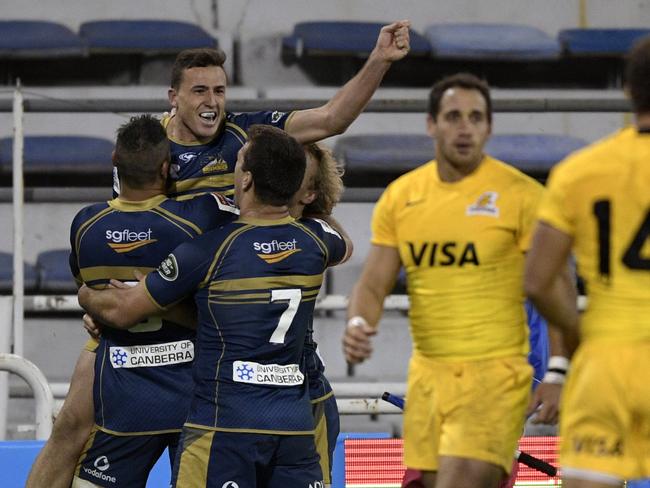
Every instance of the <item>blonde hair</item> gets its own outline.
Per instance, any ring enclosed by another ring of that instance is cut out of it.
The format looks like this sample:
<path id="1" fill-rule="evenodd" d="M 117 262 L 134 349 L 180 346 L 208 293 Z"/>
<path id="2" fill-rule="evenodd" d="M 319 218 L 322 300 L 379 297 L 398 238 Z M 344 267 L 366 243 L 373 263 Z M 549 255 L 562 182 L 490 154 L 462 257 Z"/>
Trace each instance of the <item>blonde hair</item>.
<path id="1" fill-rule="evenodd" d="M 316 143 L 305 145 L 306 152 L 317 162 L 317 171 L 312 181 L 310 189 L 315 190 L 317 194 L 315 200 L 304 207 L 304 215 L 330 215 L 335 205 L 340 201 L 344 188 L 342 178 L 344 171 L 342 167 L 334 158 L 330 150 Z"/>

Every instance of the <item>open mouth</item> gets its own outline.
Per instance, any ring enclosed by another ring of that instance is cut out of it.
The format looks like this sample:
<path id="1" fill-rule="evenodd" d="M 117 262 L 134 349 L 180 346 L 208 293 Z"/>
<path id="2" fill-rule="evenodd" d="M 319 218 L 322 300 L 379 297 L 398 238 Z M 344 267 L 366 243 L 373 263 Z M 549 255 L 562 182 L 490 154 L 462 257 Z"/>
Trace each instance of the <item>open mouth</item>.
<path id="1" fill-rule="evenodd" d="M 211 124 L 215 122 L 217 118 L 217 113 L 213 111 L 208 111 L 210 112 L 203 112 L 199 113 L 199 116 L 203 121 Z"/>

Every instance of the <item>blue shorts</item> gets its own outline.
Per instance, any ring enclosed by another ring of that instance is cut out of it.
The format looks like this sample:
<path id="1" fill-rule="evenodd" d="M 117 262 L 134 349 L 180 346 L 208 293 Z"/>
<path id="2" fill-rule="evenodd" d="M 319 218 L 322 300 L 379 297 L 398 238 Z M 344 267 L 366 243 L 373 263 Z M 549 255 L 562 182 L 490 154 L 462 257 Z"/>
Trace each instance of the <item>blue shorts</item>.
<path id="1" fill-rule="evenodd" d="M 331 476 L 332 464 L 336 442 L 340 429 L 340 422 L 336 399 L 333 394 L 319 401 L 312 401 L 312 408 L 315 424 L 315 436 L 316 448 L 320 458 L 320 462 L 325 484 L 331 484 Z"/>
<path id="2" fill-rule="evenodd" d="M 181 447 L 178 451 L 172 474 L 172 486 L 176 488 L 220 488 L 224 487 L 303 488 L 310 486 L 321 486 L 323 478 L 318 455 L 315 448 L 314 435 L 283 435 L 214 431 L 185 426 L 181 438 Z"/>
<path id="3" fill-rule="evenodd" d="M 122 487 L 136 488 L 145 487 L 150 472 L 154 465 L 165 449 L 169 448 L 170 459 L 174 458 L 180 435 L 175 433 L 144 435 L 116 435 L 107 433 L 94 426 L 76 467 L 75 476 L 100 486 L 113 488 Z"/>

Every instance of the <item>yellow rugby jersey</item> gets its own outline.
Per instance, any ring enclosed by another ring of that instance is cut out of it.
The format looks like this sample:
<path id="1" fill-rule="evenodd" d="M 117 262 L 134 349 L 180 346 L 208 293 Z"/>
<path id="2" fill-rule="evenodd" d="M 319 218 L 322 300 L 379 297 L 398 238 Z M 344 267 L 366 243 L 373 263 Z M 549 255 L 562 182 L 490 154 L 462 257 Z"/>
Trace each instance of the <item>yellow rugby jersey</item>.
<path id="1" fill-rule="evenodd" d="M 636 128 L 630 126 L 570 156 L 552 171 L 548 185 L 549 190 L 540 208 L 539 218 L 559 230 L 571 236 L 579 272 L 587 284 L 588 306 L 581 320 L 583 339 L 650 340 L 650 133 L 639 133 Z"/>
<path id="2" fill-rule="evenodd" d="M 375 207 L 372 225 L 372 244 L 397 248 L 407 273 L 410 308 L 409 316 L 414 349 L 425 356 L 459 360 L 476 359 L 527 354 L 528 348 L 522 281 L 523 275 L 524 253 L 528 249 L 536 210 L 543 188 L 539 183 L 510 166 L 486 156 L 475 172 L 457 182 L 451 183 L 440 181 L 435 160 L 404 175 L 389 185 Z"/>

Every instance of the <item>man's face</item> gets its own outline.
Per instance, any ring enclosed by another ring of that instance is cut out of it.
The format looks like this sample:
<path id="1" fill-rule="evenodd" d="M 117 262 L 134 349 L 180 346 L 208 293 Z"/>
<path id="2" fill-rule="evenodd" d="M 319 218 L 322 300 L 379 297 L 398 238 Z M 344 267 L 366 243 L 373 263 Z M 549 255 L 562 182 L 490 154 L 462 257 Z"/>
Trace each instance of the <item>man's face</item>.
<path id="1" fill-rule="evenodd" d="M 178 89 L 171 88 L 168 93 L 170 102 L 176 109 L 177 127 L 183 142 L 207 142 L 215 136 L 225 116 L 226 75 L 223 68 L 214 66 L 208 67 L 195 67 L 184 70 Z"/>
<path id="2" fill-rule="evenodd" d="M 317 195 L 317 191 L 315 188 L 314 182 L 318 169 L 318 164 L 314 157 L 306 150 L 306 164 L 304 176 L 300 187 L 291 200 L 289 209 L 291 215 L 295 218 L 301 218 L 304 207 L 313 201 Z"/>
<path id="3" fill-rule="evenodd" d="M 453 87 L 445 91 L 441 99 L 439 111 L 435 120 L 430 116 L 428 120 L 428 132 L 436 141 L 436 156 L 439 162 L 446 163 L 465 173 L 470 172 L 477 167 L 483 156 L 483 148 L 491 132 L 491 125 L 488 119 L 486 101 L 478 90 Z"/>
<path id="4" fill-rule="evenodd" d="M 238 152 L 237 159 L 234 171 L 234 199 L 236 204 L 239 205 L 241 204 L 243 194 L 244 178 L 245 173 L 242 168 L 244 161 L 244 157 L 245 153 L 248 149 L 249 143 L 246 143 Z"/>

